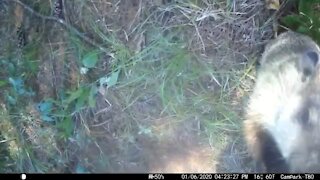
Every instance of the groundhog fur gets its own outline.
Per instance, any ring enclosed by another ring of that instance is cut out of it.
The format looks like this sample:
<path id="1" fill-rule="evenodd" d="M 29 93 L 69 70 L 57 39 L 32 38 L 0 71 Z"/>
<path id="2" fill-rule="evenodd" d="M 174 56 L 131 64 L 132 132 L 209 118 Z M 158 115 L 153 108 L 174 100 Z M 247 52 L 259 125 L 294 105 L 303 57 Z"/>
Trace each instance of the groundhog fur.
<path id="1" fill-rule="evenodd" d="M 293 32 L 285 32 L 267 44 L 260 60 L 260 65 L 257 71 L 257 76 L 254 88 L 245 111 L 244 130 L 244 135 L 248 150 L 256 163 L 256 171 L 264 173 L 320 173 L 320 79 L 319 60 L 320 50 L 318 45 L 308 36 Z"/>

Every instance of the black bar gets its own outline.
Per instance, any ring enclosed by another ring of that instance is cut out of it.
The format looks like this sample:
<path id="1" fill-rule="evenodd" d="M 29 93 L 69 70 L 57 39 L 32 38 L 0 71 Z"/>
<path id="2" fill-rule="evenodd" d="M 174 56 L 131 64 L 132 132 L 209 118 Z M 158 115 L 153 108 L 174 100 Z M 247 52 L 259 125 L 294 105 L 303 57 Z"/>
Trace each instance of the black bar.
<path id="1" fill-rule="evenodd" d="M 292 179 L 296 180 L 302 179 L 311 180 L 320 178 L 320 174 L 305 173 L 297 174 L 254 174 L 220 173 L 203 173 L 199 174 L 195 173 L 175 174 L 160 173 L 140 174 L 30 174 L 27 173 L 23 174 L 0 174 L 0 179 L 3 180 L 9 179 L 18 180 L 40 180 L 51 179 L 62 180 L 67 179 L 74 180 L 72 179 L 79 180 L 93 180 L 120 179 L 124 179 L 128 180 L 132 179 L 145 180 L 171 180 L 169 179 L 176 180 L 208 180 L 212 179 L 217 180 L 238 180 L 236 179 L 245 180 L 249 179 L 260 180 L 264 180 L 283 179 L 288 180 Z"/>

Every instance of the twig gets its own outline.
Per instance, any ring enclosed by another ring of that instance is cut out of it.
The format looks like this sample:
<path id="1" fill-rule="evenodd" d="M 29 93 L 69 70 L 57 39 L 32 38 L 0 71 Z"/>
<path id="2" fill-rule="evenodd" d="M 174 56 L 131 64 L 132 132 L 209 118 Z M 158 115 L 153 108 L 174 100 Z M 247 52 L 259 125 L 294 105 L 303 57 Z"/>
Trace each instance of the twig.
<path id="1" fill-rule="evenodd" d="M 46 16 L 41 14 L 37 12 L 33 9 L 19 0 L 13 0 L 13 2 L 15 2 L 20 5 L 26 10 L 37 17 L 46 21 L 52 21 L 57 23 L 64 27 L 67 30 L 75 34 L 84 41 L 93 46 L 108 54 L 110 53 L 107 49 L 98 43 L 84 35 L 78 30 L 74 27 L 69 24 L 68 24 L 62 19 L 57 18 L 52 16 Z"/>

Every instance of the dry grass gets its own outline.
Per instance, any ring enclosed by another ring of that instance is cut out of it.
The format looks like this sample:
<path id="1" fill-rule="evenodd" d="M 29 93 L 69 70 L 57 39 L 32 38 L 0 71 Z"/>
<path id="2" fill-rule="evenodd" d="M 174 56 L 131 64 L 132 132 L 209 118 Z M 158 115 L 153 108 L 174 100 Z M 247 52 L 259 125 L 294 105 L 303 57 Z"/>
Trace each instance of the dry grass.
<path id="1" fill-rule="evenodd" d="M 22 51 L 22 55 L 29 53 L 39 66 L 36 72 L 23 71 L 32 75 L 25 76 L 30 86 L 34 88 L 37 96 L 22 100 L 30 102 L 28 106 L 23 103 L 13 106 L 1 100 L 2 113 L 6 114 L 0 123 L 1 133 L 5 141 L 0 141 L 10 153 L 20 149 L 15 155 L 22 158 L 9 161 L 5 163 L 12 171 L 27 172 L 206 172 L 246 172 L 251 171 L 240 135 L 243 105 L 254 80 L 254 61 L 260 53 L 264 43 L 272 37 L 270 14 L 265 8 L 262 0 L 240 0 L 234 1 L 204 0 L 174 1 L 152 0 L 148 1 L 140 0 L 123 1 L 119 0 L 64 0 L 64 21 L 108 51 L 99 53 L 99 62 L 85 74 L 80 74 L 82 56 L 86 53 L 96 49 L 54 21 L 43 22 L 32 18 L 32 14 L 24 12 L 24 20 L 18 23 L 30 22 L 24 25 L 31 43 Z M 109 88 L 99 87 L 94 107 L 83 106 L 77 109 L 67 108 L 68 111 L 56 111 L 56 118 L 65 117 L 55 124 L 42 121 L 37 115 L 37 111 L 27 107 L 34 105 L 44 99 L 52 98 L 63 107 L 64 92 L 95 84 L 96 80 L 118 70 L 120 74 L 117 84 Z M 4 55 L 0 57 L 1 62 L 10 57 L 16 58 L 15 42 L 10 41 L 16 37 L 12 18 L 7 21 L 1 18 L 1 26 L 2 42 L 7 41 L 12 48 L 1 42 L 0 48 Z M 38 2 L 23 1 L 28 5 L 44 15 L 50 15 L 50 6 Z M 15 3 L 8 1 L 0 1 L 5 10 L 2 15 L 10 18 L 16 7 Z M 5 79 L 13 74 L 0 72 L 0 80 Z M 10 148 L 8 141 L 14 137 L 15 148 Z M 10 86 L 0 87 L 7 92 L 11 92 Z M 9 124 L 16 118 L 16 123 Z"/>

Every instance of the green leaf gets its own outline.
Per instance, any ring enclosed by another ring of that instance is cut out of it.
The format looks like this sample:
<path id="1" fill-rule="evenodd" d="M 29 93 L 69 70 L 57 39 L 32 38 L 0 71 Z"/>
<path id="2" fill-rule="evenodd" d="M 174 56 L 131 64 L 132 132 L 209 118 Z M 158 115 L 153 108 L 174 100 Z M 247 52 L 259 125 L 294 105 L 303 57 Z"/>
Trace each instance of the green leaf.
<path id="1" fill-rule="evenodd" d="M 108 89 L 109 88 L 113 86 L 117 84 L 115 83 L 117 83 L 120 71 L 119 69 L 118 71 L 112 72 L 110 76 L 108 77 L 103 77 L 99 79 L 99 84 L 102 85 L 107 85 Z"/>
<path id="2" fill-rule="evenodd" d="M 307 34 L 309 30 L 309 29 L 303 26 L 300 26 L 299 29 L 298 27 L 296 31 L 303 34 Z"/>
<path id="3" fill-rule="evenodd" d="M 27 92 L 25 90 L 24 88 L 24 84 L 22 79 L 20 78 L 16 78 L 16 79 L 9 77 L 9 82 L 13 87 L 15 91 L 16 92 L 20 95 L 22 95 Z"/>
<path id="4" fill-rule="evenodd" d="M 299 3 L 299 12 L 301 12 L 306 15 L 310 17 L 312 17 L 314 13 L 316 10 L 313 9 L 316 4 L 319 3 L 320 3 L 320 0 L 300 0 Z"/>
<path id="5" fill-rule="evenodd" d="M 52 110 L 52 102 L 48 101 L 43 101 L 45 102 L 42 102 L 38 104 L 38 108 L 41 114 L 45 115 L 49 114 Z"/>
<path id="6" fill-rule="evenodd" d="M 82 61 L 83 65 L 88 68 L 92 68 L 95 67 L 96 64 L 98 60 L 98 55 L 96 51 L 93 51 L 85 55 Z"/>
<path id="7" fill-rule="evenodd" d="M 319 45 L 320 43 L 320 30 L 318 29 L 313 29 L 310 31 L 310 35 Z"/>
<path id="8" fill-rule="evenodd" d="M 120 70 L 113 72 L 109 78 L 108 82 L 107 83 L 108 87 L 112 87 L 113 86 L 117 84 L 115 83 L 117 83 L 120 71 Z"/>
<path id="9" fill-rule="evenodd" d="M 13 97 L 7 94 L 7 99 L 10 104 L 15 105 L 17 102 L 16 98 Z"/>
<path id="10" fill-rule="evenodd" d="M 68 98 L 67 98 L 65 103 L 68 104 L 69 104 L 78 98 L 82 95 L 84 89 L 83 88 L 79 88 L 79 89 L 73 92 L 71 92 L 71 93 Z"/>

